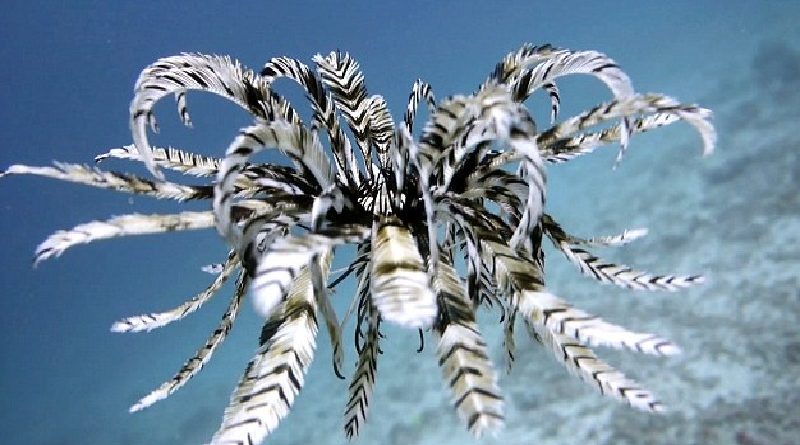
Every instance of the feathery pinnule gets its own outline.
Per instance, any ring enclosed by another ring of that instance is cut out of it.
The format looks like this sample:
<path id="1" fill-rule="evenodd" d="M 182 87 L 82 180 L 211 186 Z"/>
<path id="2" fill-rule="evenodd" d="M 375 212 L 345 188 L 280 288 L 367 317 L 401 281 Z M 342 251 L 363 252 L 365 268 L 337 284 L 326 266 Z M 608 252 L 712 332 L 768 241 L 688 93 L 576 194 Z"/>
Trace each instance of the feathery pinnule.
<path id="1" fill-rule="evenodd" d="M 311 271 L 312 282 L 314 289 L 313 291 L 317 306 L 319 315 L 324 320 L 331 345 L 333 369 L 337 376 L 342 379 L 344 378 L 341 373 L 344 357 L 342 342 L 341 326 L 331 300 L 325 277 L 327 277 L 333 257 L 331 249 L 328 249 L 319 254 L 309 262 L 308 266 Z"/>
<path id="2" fill-rule="evenodd" d="M 227 259 L 223 264 L 214 281 L 204 290 L 180 305 L 170 310 L 157 313 L 151 313 L 128 317 L 122 319 L 115 322 L 111 327 L 111 331 L 119 333 L 149 331 L 166 325 L 170 323 L 181 319 L 194 312 L 214 296 L 221 289 L 232 273 L 240 264 L 238 257 L 236 257 L 234 252 L 230 252 Z"/>
<path id="3" fill-rule="evenodd" d="M 360 275 L 356 296 L 360 303 L 360 318 L 364 319 L 367 326 L 363 344 L 358 352 L 358 359 L 355 370 L 348 388 L 348 398 L 345 409 L 344 420 L 344 426 L 345 434 L 348 439 L 353 439 L 357 437 L 363 424 L 366 422 L 371 398 L 375 384 L 377 369 L 377 361 L 379 353 L 380 329 L 380 315 L 372 303 L 370 296 L 370 288 L 369 269 L 364 269 L 364 273 Z"/>
<path id="4" fill-rule="evenodd" d="M 570 137 L 559 139 L 545 146 L 540 149 L 545 160 L 551 163 L 562 163 L 573 159 L 578 156 L 590 153 L 600 146 L 614 142 L 620 142 L 622 135 L 622 126 L 618 124 L 598 131 L 583 133 Z M 677 115 L 670 113 L 657 113 L 634 119 L 629 128 L 632 134 L 642 133 L 680 121 Z"/>
<path id="5" fill-rule="evenodd" d="M 364 173 L 359 167 L 348 138 L 346 137 L 336 116 L 336 110 L 332 94 L 325 89 L 320 79 L 310 70 L 308 66 L 297 60 L 286 57 L 276 57 L 267 62 L 261 72 L 269 83 L 280 77 L 285 77 L 298 83 L 307 93 L 314 115 L 313 120 L 326 130 L 337 169 L 337 179 L 344 184 L 361 185 L 362 179 Z"/>
<path id="6" fill-rule="evenodd" d="M 541 272 L 534 268 L 526 267 L 526 262 L 512 253 L 508 248 L 488 241 L 485 245 L 495 258 L 498 283 L 512 293 L 512 301 L 533 328 L 536 334 L 571 371 L 589 383 L 596 382 L 602 393 L 619 398 L 638 408 L 657 411 L 662 409 L 661 404 L 648 392 L 597 358 L 586 345 L 603 345 L 615 347 L 626 347 L 633 350 L 660 355 L 671 355 L 679 352 L 678 348 L 670 342 L 653 335 L 636 333 L 606 322 L 583 311 L 572 308 L 562 300 L 547 292 L 541 280 Z M 626 391 L 618 391 L 621 387 Z"/>
<path id="7" fill-rule="evenodd" d="M 486 343 L 478 328 L 471 303 L 465 296 L 455 270 L 450 263 L 448 257 L 439 263 L 434 283 L 440 312 L 439 323 L 435 330 L 439 335 L 437 350 L 438 361 L 444 378 L 451 390 L 453 403 L 462 421 L 476 438 L 480 438 L 485 432 L 496 433 L 504 423 L 503 402 L 497 382 L 497 373 L 489 358 Z"/>
<path id="8" fill-rule="evenodd" d="M 431 85 L 421 79 L 417 79 L 412 86 L 411 92 L 410 92 L 403 123 L 408 130 L 408 134 L 412 134 L 413 132 L 414 121 L 418 110 L 419 104 L 423 99 L 426 101 L 428 107 L 428 111 L 431 112 L 436 108 L 436 102 Z"/>
<path id="9" fill-rule="evenodd" d="M 151 147 L 153 159 L 154 163 L 159 167 L 170 169 L 189 175 L 201 177 L 206 177 L 215 175 L 218 169 L 220 160 L 206 156 L 189 152 L 179 149 L 171 147 Z M 142 158 L 134 145 L 126 145 L 118 148 L 113 148 L 106 152 L 99 155 L 95 156 L 95 162 L 100 162 L 109 159 L 124 159 L 128 160 L 141 161 Z"/>
<path id="10" fill-rule="evenodd" d="M 240 310 L 247 286 L 248 278 L 244 271 L 240 271 L 236 286 L 235 292 L 218 326 L 212 333 L 210 337 L 193 357 L 189 359 L 177 373 L 169 380 L 130 407 L 129 412 L 138 411 L 148 407 L 160 400 L 164 399 L 186 384 L 188 380 L 197 374 L 210 359 L 212 355 L 225 339 Z"/>
<path id="11" fill-rule="evenodd" d="M 583 240 L 569 235 L 554 221 L 548 215 L 543 226 L 546 234 L 557 248 L 585 275 L 602 282 L 616 285 L 625 288 L 640 290 L 661 290 L 674 291 L 704 282 L 703 277 L 698 275 L 685 276 L 673 275 L 654 275 L 634 269 L 626 265 L 609 263 L 594 255 L 578 245 L 622 245 L 644 235 L 647 231 L 638 230 L 631 232 L 626 232 L 621 235 L 587 240 Z"/>
<path id="12" fill-rule="evenodd" d="M 259 117 L 266 117 L 263 109 L 264 99 L 269 96 L 268 84 L 251 71 L 244 68 L 238 61 L 234 61 L 229 57 L 187 53 L 161 59 L 143 70 L 135 84 L 135 96 L 130 106 L 131 126 L 135 145 L 144 163 L 157 179 L 163 179 L 163 174 L 157 170 L 148 141 L 146 130 L 147 126 L 155 127 L 155 122 L 151 109 L 160 99 L 172 93 L 180 93 L 190 90 L 208 91 L 229 99 Z"/>
<path id="13" fill-rule="evenodd" d="M 333 51 L 326 58 L 318 54 L 312 58 L 315 63 L 323 85 L 330 91 L 335 105 L 354 135 L 363 159 L 371 159 L 371 145 L 369 141 L 368 129 L 370 116 L 368 111 L 371 102 L 367 100 L 367 93 L 363 75 L 360 71 L 358 63 L 350 57 L 348 53 L 342 54 L 337 51 Z M 371 168 L 366 168 L 365 172 L 368 178 L 372 176 Z"/>
<path id="14" fill-rule="evenodd" d="M 285 300 L 299 272 L 315 256 L 331 248 L 340 241 L 319 235 L 307 235 L 295 237 L 289 236 L 277 239 L 259 256 L 251 273 L 253 277 L 250 288 L 251 296 L 255 310 L 261 315 L 266 318 Z M 355 233 L 345 240 L 352 242 L 363 237 L 362 233 Z"/>
<path id="15" fill-rule="evenodd" d="M 181 201 L 210 198 L 212 190 L 208 187 L 182 185 L 167 181 L 146 179 L 130 174 L 103 171 L 99 169 L 77 164 L 55 162 L 53 167 L 41 167 L 18 165 L 13 165 L 0 174 L 0 177 L 25 174 L 46 177 L 63 181 L 76 183 L 93 187 L 153 197 L 160 199 L 171 199 Z"/>
<path id="16" fill-rule="evenodd" d="M 665 411 L 663 404 L 650 392 L 644 389 L 637 383 L 596 357 L 593 351 L 573 338 L 563 334 L 549 330 L 534 322 L 530 324 L 541 342 L 571 373 L 590 385 L 596 388 L 604 395 L 623 401 L 636 408 L 644 411 L 659 412 Z"/>
<path id="17" fill-rule="evenodd" d="M 67 249 L 78 244 L 84 244 L 100 240 L 133 235 L 147 235 L 175 231 L 206 229 L 214 226 L 213 212 L 208 211 L 186 212 L 171 215 L 161 214 L 146 215 L 136 214 L 123 215 L 103 221 L 94 221 L 78 225 L 71 229 L 58 231 L 51 235 L 36 248 L 35 264 L 52 257 L 58 257 Z"/>
<path id="18" fill-rule="evenodd" d="M 281 419 L 287 414 L 302 386 L 316 346 L 317 320 L 317 309 L 310 269 L 305 266 L 293 282 L 286 299 L 280 307 L 282 321 L 273 335 L 259 349 L 248 365 L 246 371 L 233 394 L 229 405 L 225 412 L 222 424 L 212 438 L 211 445 L 260 443 L 267 434 L 276 428 Z"/>
<path id="19" fill-rule="evenodd" d="M 386 217 L 375 223 L 373 230 L 371 285 L 371 297 L 382 318 L 389 322 L 410 328 L 425 328 L 431 325 L 436 315 L 436 304 L 435 295 L 429 285 L 429 280 L 415 239 L 408 229 L 396 218 Z"/>

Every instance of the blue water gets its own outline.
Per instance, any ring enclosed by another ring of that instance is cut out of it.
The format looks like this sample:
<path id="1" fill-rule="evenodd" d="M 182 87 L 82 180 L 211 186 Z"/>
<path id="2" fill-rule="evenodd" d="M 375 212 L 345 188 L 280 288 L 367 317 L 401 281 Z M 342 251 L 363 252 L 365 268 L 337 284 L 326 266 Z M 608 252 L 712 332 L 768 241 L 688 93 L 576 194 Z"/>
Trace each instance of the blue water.
<path id="1" fill-rule="evenodd" d="M 652 229 L 647 240 L 613 257 L 655 271 L 706 272 L 711 280 L 700 289 L 672 294 L 635 294 L 592 283 L 551 251 L 553 291 L 617 323 L 666 335 L 685 347 L 683 358 L 665 360 L 612 351 L 599 351 L 660 394 L 672 412 L 651 417 L 599 396 L 567 374 L 534 344 L 520 339 L 518 367 L 501 381 L 510 408 L 505 433 L 482 443 L 655 443 L 764 445 L 798 443 L 800 419 L 800 140 L 794 131 L 800 111 L 800 38 L 797 28 L 799 1 L 546 2 L 530 1 L 484 2 L 219 2 L 15 2 L 3 5 L 0 30 L 0 169 L 12 164 L 47 165 L 53 160 L 91 164 L 94 155 L 131 142 L 127 116 L 134 82 L 142 68 L 160 58 L 186 51 L 227 54 L 258 70 L 271 56 L 292 56 L 310 64 L 313 54 L 347 50 L 360 62 L 370 94 L 384 95 L 396 120 L 403 114 L 411 84 L 419 77 L 432 84 L 437 97 L 472 92 L 502 56 L 527 42 L 601 51 L 613 57 L 631 77 L 638 92 L 661 92 L 714 109 L 720 138 L 716 155 L 700 158 L 700 140 L 684 126 L 634 140 L 630 156 L 613 172 L 613 149 L 549 171 L 549 211 L 579 235 L 604 234 L 644 225 Z M 248 306 L 212 363 L 175 395 L 138 414 L 128 414 L 127 407 L 173 374 L 207 338 L 227 304 L 226 291 L 189 319 L 147 334 L 112 334 L 108 327 L 120 317 L 171 308 L 201 290 L 213 279 L 199 268 L 225 258 L 226 246 L 213 231 L 120 239 L 76 247 L 34 269 L 30 263 L 35 246 L 53 231 L 124 213 L 176 212 L 176 205 L 39 178 L 17 176 L 0 180 L 0 443 L 69 444 L 189 444 L 206 442 L 217 428 L 230 393 L 257 344 L 260 322 Z M 465 433 L 442 388 L 431 345 L 417 355 L 415 333 L 391 331 L 378 370 L 378 389 L 360 443 L 402 444 L 477 443 Z M 333 378 L 325 332 L 318 337 L 318 355 L 294 410 L 266 443 L 345 443 L 341 422 L 347 383 Z M 182 128 L 170 99 L 155 109 L 162 131 L 150 141 L 219 157 L 248 117 L 234 105 L 211 95 L 188 95 L 194 129 Z M 565 118 L 608 98 L 596 81 L 583 76 L 560 83 Z M 481 320 L 491 344 L 499 346 L 495 316 Z M 543 96 L 529 102 L 544 127 L 548 108 Z M 277 85 L 303 108 L 299 90 L 288 82 Z M 145 174 L 141 167 L 117 160 L 112 168 Z M 349 351 L 347 373 L 356 358 Z"/>

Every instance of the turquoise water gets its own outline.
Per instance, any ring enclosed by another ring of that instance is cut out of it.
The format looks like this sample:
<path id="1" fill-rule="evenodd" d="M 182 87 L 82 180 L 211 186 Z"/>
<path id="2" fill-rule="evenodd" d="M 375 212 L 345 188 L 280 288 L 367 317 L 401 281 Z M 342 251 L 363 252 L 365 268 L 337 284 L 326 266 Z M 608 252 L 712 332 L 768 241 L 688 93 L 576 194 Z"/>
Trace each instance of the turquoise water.
<path id="1" fill-rule="evenodd" d="M 508 422 L 502 435 L 476 442 L 463 429 L 442 386 L 431 343 L 418 355 L 416 332 L 388 331 L 370 416 L 358 442 L 367 444 L 530 443 L 567 444 L 792 444 L 800 434 L 800 142 L 795 130 L 800 112 L 799 1 L 633 2 L 382 2 L 259 2 L 159 2 L 86 2 L 4 4 L 0 27 L 0 169 L 12 164 L 46 165 L 53 160 L 91 163 L 94 155 L 131 142 L 127 113 L 135 80 L 142 68 L 161 57 L 186 51 L 228 54 L 257 70 L 271 57 L 286 55 L 310 63 L 312 55 L 338 49 L 349 51 L 361 64 L 370 94 L 383 94 L 396 120 L 403 114 L 411 84 L 419 77 L 431 83 L 438 98 L 473 91 L 504 55 L 526 42 L 605 52 L 624 68 L 640 92 L 661 92 L 714 109 L 719 151 L 709 158 L 700 157 L 700 140 L 684 124 L 633 139 L 629 156 L 612 172 L 614 148 L 549 170 L 548 211 L 575 234 L 590 236 L 645 226 L 649 237 L 607 257 L 657 272 L 706 273 L 707 285 L 678 293 L 638 294 L 600 285 L 579 275 L 556 251 L 549 254 L 549 288 L 576 305 L 633 329 L 655 331 L 682 345 L 683 356 L 665 359 L 601 350 L 601 354 L 659 394 L 671 411 L 665 415 L 646 415 L 598 395 L 562 370 L 535 344 L 519 334 L 516 368 L 500 382 L 508 401 Z M 71 444 L 189 444 L 206 442 L 217 428 L 230 393 L 257 344 L 260 322 L 248 305 L 225 344 L 206 368 L 173 396 L 140 413 L 128 414 L 127 407 L 173 374 L 215 328 L 228 300 L 222 296 L 181 322 L 147 334 L 113 334 L 108 327 L 120 317 L 171 308 L 201 290 L 213 279 L 199 268 L 224 259 L 227 247 L 213 231 L 103 241 L 73 249 L 32 269 L 33 248 L 49 234 L 87 221 L 128 213 L 175 212 L 175 205 L 39 178 L 19 176 L 0 180 L 0 327 L 0 443 Z M 266 443 L 345 443 L 341 421 L 348 383 L 332 376 L 327 335 L 322 332 L 316 359 L 294 410 Z M 211 95 L 188 95 L 194 129 L 182 128 L 170 99 L 155 109 L 162 131 L 150 141 L 219 157 L 248 117 L 232 104 Z M 595 79 L 572 77 L 560 84 L 564 118 L 608 98 Z M 500 328 L 493 312 L 481 321 L 501 364 Z M 549 106 L 538 95 L 529 104 L 544 127 Z M 299 90 L 287 82 L 276 87 L 303 105 Z M 143 168 L 117 160 L 112 168 L 145 174 Z M 353 372 L 354 353 L 348 350 L 346 373 Z M 339 311 L 353 286 L 342 287 Z"/>

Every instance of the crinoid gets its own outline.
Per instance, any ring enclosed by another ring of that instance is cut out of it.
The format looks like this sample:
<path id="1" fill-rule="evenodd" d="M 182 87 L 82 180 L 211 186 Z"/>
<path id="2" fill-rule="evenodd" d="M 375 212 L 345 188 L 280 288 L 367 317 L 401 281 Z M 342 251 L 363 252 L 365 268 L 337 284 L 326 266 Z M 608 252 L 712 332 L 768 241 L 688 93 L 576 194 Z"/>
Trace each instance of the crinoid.
<path id="1" fill-rule="evenodd" d="M 545 210 L 546 165 L 564 162 L 618 140 L 621 158 L 630 136 L 684 119 L 701 134 L 705 155 L 713 150 L 715 135 L 708 110 L 656 94 L 636 94 L 627 75 L 611 59 L 601 53 L 527 45 L 505 56 L 473 95 L 450 97 L 437 104 L 428 83 L 415 81 L 402 122 L 396 125 L 382 96 L 368 95 L 358 64 L 346 52 L 314 56 L 315 70 L 292 58 L 273 58 L 258 75 L 228 57 L 188 53 L 158 60 L 141 72 L 130 109 L 134 144 L 98 156 L 142 161 L 154 176 L 154 180 L 63 162 L 50 167 L 10 166 L 3 174 L 38 175 L 117 191 L 180 201 L 208 199 L 209 210 L 155 215 L 132 214 L 87 223 L 52 235 L 36 249 L 36 262 L 59 255 L 73 245 L 109 238 L 182 230 L 216 228 L 232 248 L 226 260 L 210 269 L 219 275 L 203 292 L 173 310 L 125 318 L 111 326 L 114 332 L 147 331 L 181 319 L 208 301 L 229 277 L 238 272 L 235 293 L 216 331 L 171 379 L 133 405 L 130 411 L 138 411 L 171 394 L 199 371 L 226 337 L 247 295 L 264 321 L 258 349 L 235 389 L 212 444 L 259 444 L 290 410 L 313 356 L 319 321 L 324 323 L 332 343 L 335 373 L 342 373 L 341 325 L 332 306 L 331 293 L 344 277 L 354 273 L 358 284 L 347 314 L 355 313 L 355 340 L 358 357 L 344 410 L 345 435 L 355 437 L 366 418 L 377 370 L 381 322 L 434 334 L 443 380 L 451 389 L 453 403 L 464 424 L 476 436 L 499 429 L 505 414 L 496 372 L 475 319 L 481 305 L 501 309 L 506 353 L 510 363 L 514 354 L 513 330 L 518 319 L 568 370 L 604 393 L 645 411 L 663 410 L 655 396 L 598 358 L 590 346 L 607 346 L 666 356 L 680 351 L 673 343 L 657 336 L 628 330 L 573 307 L 544 286 L 542 241 L 547 238 L 586 276 L 634 290 L 676 290 L 702 281 L 699 276 L 653 275 L 603 261 L 586 249 L 624 244 L 644 234 L 642 230 L 626 231 L 620 235 L 586 239 L 567 234 Z M 183 123 L 189 124 L 185 96 L 190 89 L 213 92 L 236 103 L 254 115 L 254 124 L 240 130 L 222 159 L 148 146 L 147 125 L 154 126 L 153 105 L 166 96 L 175 95 Z M 554 123 L 559 109 L 558 77 L 586 73 L 605 83 L 613 99 L 540 132 L 523 102 L 540 88 L 550 95 Z M 284 76 L 298 83 L 306 92 L 312 108 L 312 120 L 305 124 L 292 106 L 270 86 Z M 334 249 L 345 243 L 355 245 L 357 254 L 339 278 L 328 280 Z M 207 186 L 189 186 L 166 181 L 160 168 L 211 179 Z M 292 166 L 251 162 L 251 154 L 270 147 L 289 157 Z M 429 119 L 416 139 L 412 128 L 419 105 L 428 105 Z M 464 257 L 464 270 L 454 264 Z"/>

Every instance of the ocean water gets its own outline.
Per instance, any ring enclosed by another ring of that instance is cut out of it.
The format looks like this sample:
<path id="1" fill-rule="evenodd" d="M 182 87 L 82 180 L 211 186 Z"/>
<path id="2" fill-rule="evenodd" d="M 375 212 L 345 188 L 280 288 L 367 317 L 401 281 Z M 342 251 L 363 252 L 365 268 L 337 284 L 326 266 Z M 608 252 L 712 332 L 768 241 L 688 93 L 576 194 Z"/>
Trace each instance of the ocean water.
<path id="1" fill-rule="evenodd" d="M 558 252 L 548 251 L 548 288 L 580 307 L 635 330 L 655 332 L 679 343 L 684 353 L 667 359 L 599 348 L 599 354 L 658 394 L 670 410 L 661 416 L 642 413 L 601 395 L 573 377 L 518 328 L 516 364 L 499 382 L 507 400 L 507 426 L 498 436 L 475 440 L 467 433 L 454 412 L 437 366 L 432 341 L 418 354 L 416 332 L 388 330 L 369 417 L 357 444 L 714 444 L 767 445 L 800 443 L 800 140 L 796 127 L 800 114 L 800 1 L 545 2 L 528 0 L 488 2 L 222 2 L 7 2 L 0 20 L 0 169 L 13 164 L 47 165 L 53 160 L 92 164 L 94 155 L 131 142 L 127 116 L 133 85 L 142 68 L 162 57 L 184 52 L 228 54 L 256 70 L 272 57 L 287 55 L 311 64 L 311 56 L 340 48 L 359 60 L 370 94 L 383 94 L 396 120 L 403 114 L 411 84 L 419 77 L 431 83 L 438 98 L 473 91 L 500 58 L 527 42 L 601 51 L 618 61 L 640 92 L 660 92 L 713 109 L 719 138 L 714 156 L 700 156 L 701 141 L 684 123 L 633 138 L 627 158 L 613 171 L 614 146 L 565 164 L 548 166 L 548 212 L 573 233 L 586 236 L 616 233 L 627 228 L 648 227 L 648 237 L 603 256 L 655 272 L 708 275 L 705 285 L 675 293 L 636 293 L 602 285 L 582 276 Z M 209 440 L 219 424 L 230 394 L 256 346 L 261 323 L 248 304 L 223 346 L 204 370 L 174 395 L 141 412 L 129 415 L 128 407 L 174 374 L 214 330 L 227 302 L 230 286 L 192 317 L 150 333 L 120 334 L 108 332 L 112 322 L 122 317 L 171 308 L 200 291 L 213 279 L 201 267 L 224 259 L 227 247 L 213 230 L 124 238 L 78 246 L 33 268 L 33 249 L 52 232 L 113 215 L 178 211 L 178 205 L 35 177 L 13 176 L 0 179 L 0 442 L 51 445 L 199 444 Z M 342 422 L 348 383 L 333 376 L 326 332 L 320 332 L 316 359 L 293 410 L 265 443 L 346 443 Z M 183 128 L 169 99 L 155 109 L 161 129 L 150 141 L 219 157 L 248 117 L 234 105 L 213 95 L 188 94 L 194 129 Z M 563 119 L 609 98 L 595 78 L 573 76 L 560 83 Z M 480 318 L 494 361 L 502 368 L 502 331 L 495 311 Z M 542 94 L 527 103 L 544 128 L 550 107 Z M 287 81 L 275 86 L 303 110 L 302 91 Z M 353 373 L 352 332 L 345 330 L 345 374 Z M 335 294 L 341 314 L 354 288 L 349 282 Z M 147 174 L 139 165 L 116 160 L 106 168 Z M 204 203 L 189 203 L 179 209 L 202 209 Z"/>

